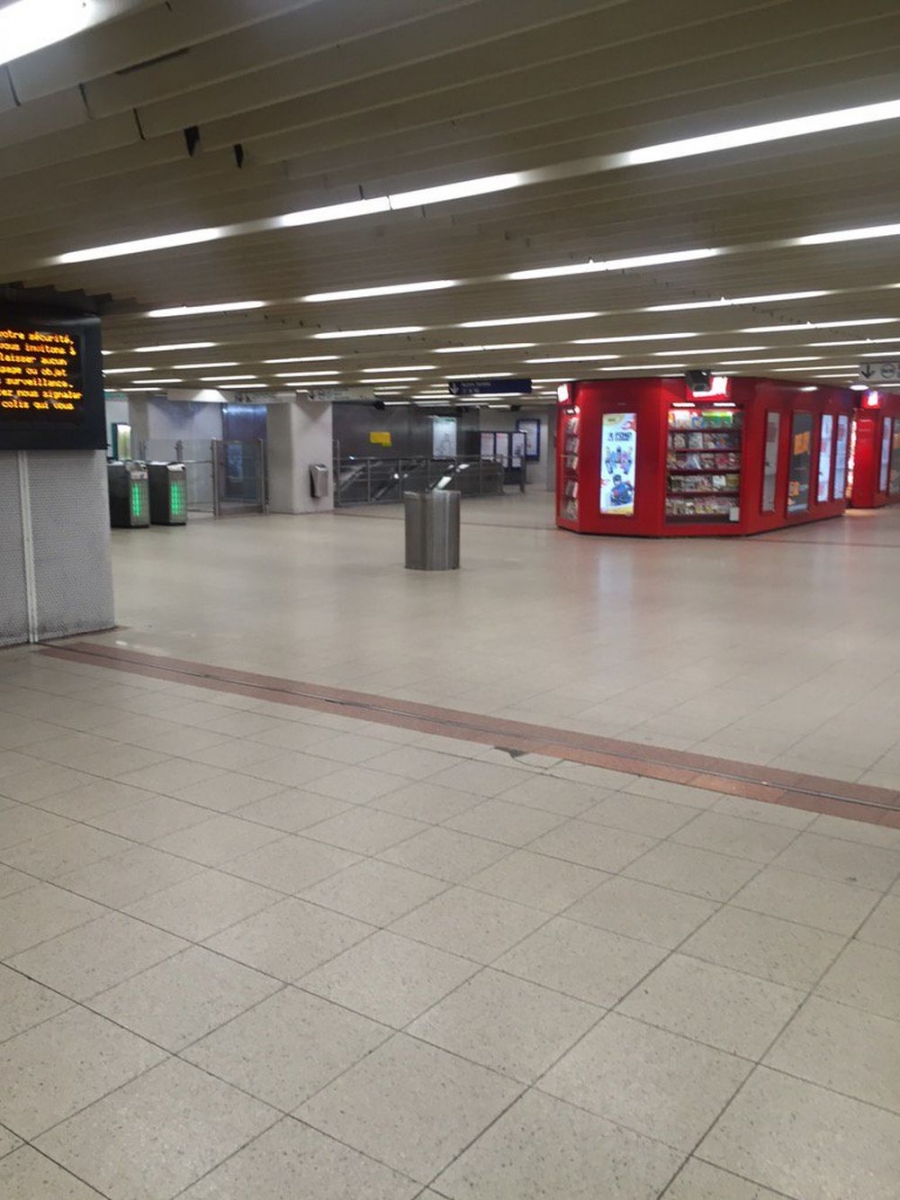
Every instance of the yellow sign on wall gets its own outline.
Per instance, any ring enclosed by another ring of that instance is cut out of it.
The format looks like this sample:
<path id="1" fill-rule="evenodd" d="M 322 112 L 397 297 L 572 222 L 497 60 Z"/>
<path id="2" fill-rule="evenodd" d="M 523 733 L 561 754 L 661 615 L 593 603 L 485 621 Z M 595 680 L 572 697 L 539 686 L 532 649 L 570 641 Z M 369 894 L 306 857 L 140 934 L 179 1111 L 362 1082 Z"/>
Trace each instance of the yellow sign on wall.
<path id="1" fill-rule="evenodd" d="M 392 434 L 388 431 L 374 431 L 369 434 L 370 444 L 383 446 L 390 448 L 392 445 Z"/>

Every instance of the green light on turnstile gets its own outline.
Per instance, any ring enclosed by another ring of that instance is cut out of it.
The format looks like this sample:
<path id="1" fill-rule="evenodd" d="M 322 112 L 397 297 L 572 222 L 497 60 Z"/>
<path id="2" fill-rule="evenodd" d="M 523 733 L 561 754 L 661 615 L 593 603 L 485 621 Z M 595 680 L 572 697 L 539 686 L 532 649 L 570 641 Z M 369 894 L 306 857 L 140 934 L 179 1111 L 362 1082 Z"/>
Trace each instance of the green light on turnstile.
<path id="1" fill-rule="evenodd" d="M 143 491 L 140 483 L 134 480 L 131 484 L 130 497 L 131 495 L 131 513 L 133 518 L 138 520 L 143 518 Z"/>
<path id="2" fill-rule="evenodd" d="M 172 518 L 184 518 L 186 511 L 186 491 L 184 481 L 176 481 L 171 483 L 170 488 L 170 513 Z"/>

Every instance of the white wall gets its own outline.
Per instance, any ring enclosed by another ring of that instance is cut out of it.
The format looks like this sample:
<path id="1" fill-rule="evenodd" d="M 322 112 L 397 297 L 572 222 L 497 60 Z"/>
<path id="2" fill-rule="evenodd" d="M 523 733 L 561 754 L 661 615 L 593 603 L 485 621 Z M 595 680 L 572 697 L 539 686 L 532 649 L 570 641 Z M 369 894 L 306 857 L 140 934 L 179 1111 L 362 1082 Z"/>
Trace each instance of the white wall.
<path id="1" fill-rule="evenodd" d="M 334 479 L 330 479 L 328 497 L 314 499 L 310 493 L 309 468 L 311 464 L 324 463 L 332 474 L 332 455 L 333 425 L 331 404 L 299 399 L 293 402 L 270 405 L 267 413 L 268 434 L 267 443 L 269 498 L 269 511 L 276 513 L 310 513 L 333 510 Z"/>

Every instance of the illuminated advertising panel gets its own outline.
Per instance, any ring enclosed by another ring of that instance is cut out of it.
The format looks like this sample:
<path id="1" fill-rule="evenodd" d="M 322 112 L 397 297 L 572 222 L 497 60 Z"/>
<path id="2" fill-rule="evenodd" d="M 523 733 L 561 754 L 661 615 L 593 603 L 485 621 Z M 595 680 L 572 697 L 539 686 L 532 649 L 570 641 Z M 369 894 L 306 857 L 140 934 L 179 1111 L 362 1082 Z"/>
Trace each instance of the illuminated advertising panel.
<path id="1" fill-rule="evenodd" d="M 636 455 L 636 425 L 637 417 L 635 413 L 604 413 L 602 419 L 601 452 L 600 512 L 605 515 L 634 517 Z"/>

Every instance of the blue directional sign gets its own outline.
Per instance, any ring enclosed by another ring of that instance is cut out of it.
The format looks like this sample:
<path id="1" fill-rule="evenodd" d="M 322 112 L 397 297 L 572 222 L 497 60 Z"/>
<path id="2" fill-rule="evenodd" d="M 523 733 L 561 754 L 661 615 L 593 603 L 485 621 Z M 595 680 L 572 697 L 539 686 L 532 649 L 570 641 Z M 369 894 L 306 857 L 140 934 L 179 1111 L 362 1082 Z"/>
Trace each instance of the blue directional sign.
<path id="1" fill-rule="evenodd" d="M 449 380 L 448 389 L 451 395 L 457 396 L 496 395 L 531 394 L 532 390 L 532 379 L 492 378 Z"/>

